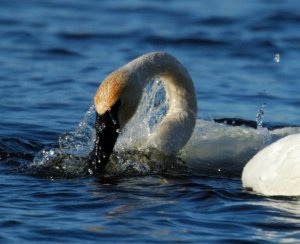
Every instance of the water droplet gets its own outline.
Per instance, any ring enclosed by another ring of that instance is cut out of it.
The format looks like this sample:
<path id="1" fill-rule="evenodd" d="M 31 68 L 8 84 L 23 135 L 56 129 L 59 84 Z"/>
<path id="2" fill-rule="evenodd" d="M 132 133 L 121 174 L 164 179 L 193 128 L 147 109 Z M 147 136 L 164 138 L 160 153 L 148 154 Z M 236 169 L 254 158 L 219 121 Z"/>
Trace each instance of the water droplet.
<path id="1" fill-rule="evenodd" d="M 278 63 L 280 62 L 280 55 L 278 52 L 276 55 L 275 53 L 274 60 L 277 64 Z"/>

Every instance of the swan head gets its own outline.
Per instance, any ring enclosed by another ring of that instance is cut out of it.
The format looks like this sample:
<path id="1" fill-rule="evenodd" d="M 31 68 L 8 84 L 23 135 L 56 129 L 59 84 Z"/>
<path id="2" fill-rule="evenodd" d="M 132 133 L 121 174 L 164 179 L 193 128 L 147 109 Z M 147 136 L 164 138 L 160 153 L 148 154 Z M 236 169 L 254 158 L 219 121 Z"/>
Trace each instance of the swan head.
<path id="1" fill-rule="evenodd" d="M 139 82 L 136 82 L 136 77 L 125 70 L 123 68 L 122 70 L 118 70 L 109 75 L 101 84 L 98 89 L 94 98 L 94 103 L 96 111 L 99 116 L 104 115 L 106 112 L 111 110 L 118 101 L 120 102 L 120 106 L 116 118 L 120 125 L 121 130 L 129 120 L 132 117 L 136 110 L 140 101 L 143 87 L 139 85 Z"/>
<path id="2" fill-rule="evenodd" d="M 110 154 L 111 154 L 116 141 L 121 130 L 136 111 L 138 105 L 141 97 L 142 91 L 141 93 L 142 88 L 134 82 L 134 76 L 123 70 L 117 70 L 108 76 L 101 84 L 98 89 L 94 98 L 94 104 L 96 112 L 96 137 L 95 146 L 89 157 L 90 169 L 92 174 L 97 175 L 103 170 L 108 162 Z"/>

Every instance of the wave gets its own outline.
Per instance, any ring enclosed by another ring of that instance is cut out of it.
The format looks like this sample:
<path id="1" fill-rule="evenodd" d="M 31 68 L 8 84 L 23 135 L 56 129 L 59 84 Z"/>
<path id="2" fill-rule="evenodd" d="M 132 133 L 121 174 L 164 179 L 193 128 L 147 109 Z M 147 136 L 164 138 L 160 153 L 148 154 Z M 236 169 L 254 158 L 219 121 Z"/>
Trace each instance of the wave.
<path id="1" fill-rule="evenodd" d="M 206 172 L 217 174 L 230 174 L 239 175 L 241 172 L 244 166 L 257 152 L 271 143 L 287 135 L 300 132 L 300 127 L 287 127 L 271 130 L 265 127 L 253 128 L 246 126 L 233 126 L 202 120 L 198 120 L 196 126 L 193 136 L 181 152 L 180 156 L 184 161 L 188 162 L 189 166 L 197 171 Z"/>

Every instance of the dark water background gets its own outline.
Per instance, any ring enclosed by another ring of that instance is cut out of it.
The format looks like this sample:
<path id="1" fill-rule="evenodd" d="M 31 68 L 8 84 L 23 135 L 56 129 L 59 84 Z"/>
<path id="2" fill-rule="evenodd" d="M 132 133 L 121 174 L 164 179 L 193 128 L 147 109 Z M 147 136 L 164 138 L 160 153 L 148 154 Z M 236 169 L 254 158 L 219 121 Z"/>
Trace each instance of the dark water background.
<path id="1" fill-rule="evenodd" d="M 184 1 L 150 1 L 66 0 L 20 1 L 0 0 L 0 175 L 0 243 L 29 242 L 62 242 L 83 243 L 87 242 L 150 243 L 158 242 L 217 243 L 295 243 L 300 241 L 300 198 L 273 197 L 269 198 L 243 191 L 239 177 L 218 177 L 199 174 L 182 177 L 167 175 L 158 175 L 123 177 L 107 182 L 97 181 L 92 177 L 52 179 L 18 173 L 12 170 L 33 160 L 34 155 L 46 145 L 55 144 L 59 135 L 76 127 L 91 104 L 93 96 L 101 80 L 110 72 L 142 54 L 156 50 L 166 51 L 178 58 L 189 71 L 195 82 L 199 107 L 199 118 L 235 117 L 254 120 L 257 111 L 264 102 L 266 106 L 265 122 L 299 126 L 300 86 L 299 78 L 300 56 L 300 2 L 296 0 L 275 1 L 267 0 L 240 1 L 236 0 Z"/>

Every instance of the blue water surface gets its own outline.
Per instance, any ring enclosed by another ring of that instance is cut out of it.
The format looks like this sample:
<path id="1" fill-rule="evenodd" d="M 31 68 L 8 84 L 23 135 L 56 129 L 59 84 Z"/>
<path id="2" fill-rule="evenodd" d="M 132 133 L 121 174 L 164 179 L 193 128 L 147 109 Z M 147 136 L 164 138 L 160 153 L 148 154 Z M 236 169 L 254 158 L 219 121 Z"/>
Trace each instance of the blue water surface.
<path id="1" fill-rule="evenodd" d="M 112 71 L 144 53 L 158 50 L 170 53 L 183 63 L 193 78 L 195 84 L 199 108 L 198 118 L 210 119 L 227 117 L 254 120 L 258 109 L 265 103 L 265 121 L 270 124 L 299 125 L 300 87 L 299 77 L 300 51 L 300 2 L 295 0 L 276 1 L 268 0 L 186 1 L 174 0 L 156 1 L 136 0 L 125 1 L 93 0 L 80 1 L 32 0 L 0 0 L 0 176 L 0 243 L 69 243 L 111 243 L 161 243 L 296 243 L 300 241 L 300 198 L 274 197 L 263 197 L 243 190 L 240 177 L 214 176 L 199 173 L 186 176 L 159 174 L 142 176 L 122 177 L 107 181 L 88 176 L 71 178 L 65 177 L 55 178 L 24 174 L 18 169 L 29 163 L 42 148 L 57 143 L 58 136 L 75 128 L 93 102 L 93 97 L 100 82 Z"/>

